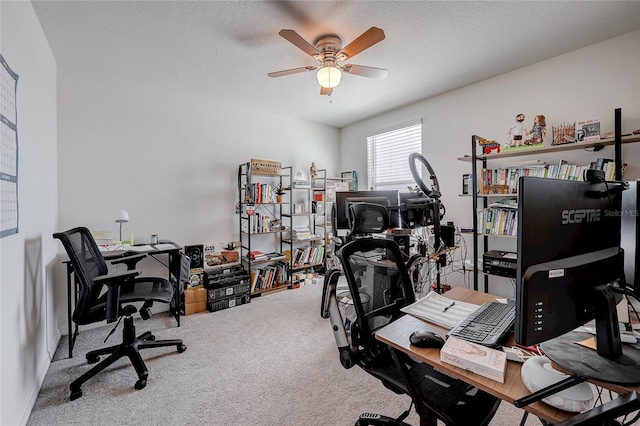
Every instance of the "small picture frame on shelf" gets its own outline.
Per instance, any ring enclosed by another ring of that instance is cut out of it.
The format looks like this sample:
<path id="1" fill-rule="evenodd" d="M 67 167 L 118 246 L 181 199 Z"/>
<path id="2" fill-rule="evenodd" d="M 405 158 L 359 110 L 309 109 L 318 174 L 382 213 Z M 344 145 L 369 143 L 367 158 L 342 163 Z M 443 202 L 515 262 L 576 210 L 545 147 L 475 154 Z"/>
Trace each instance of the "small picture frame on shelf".
<path id="1" fill-rule="evenodd" d="M 296 214 L 300 214 L 304 212 L 304 204 L 300 203 L 294 203 L 293 207 L 294 209 L 293 213 Z"/>
<path id="2" fill-rule="evenodd" d="M 462 194 L 467 195 L 469 194 L 470 174 L 463 174 L 462 183 Z"/>
<path id="3" fill-rule="evenodd" d="M 324 204 L 321 202 L 323 201 L 312 201 L 312 213 L 318 214 L 319 215 L 323 215 L 324 213 Z"/>

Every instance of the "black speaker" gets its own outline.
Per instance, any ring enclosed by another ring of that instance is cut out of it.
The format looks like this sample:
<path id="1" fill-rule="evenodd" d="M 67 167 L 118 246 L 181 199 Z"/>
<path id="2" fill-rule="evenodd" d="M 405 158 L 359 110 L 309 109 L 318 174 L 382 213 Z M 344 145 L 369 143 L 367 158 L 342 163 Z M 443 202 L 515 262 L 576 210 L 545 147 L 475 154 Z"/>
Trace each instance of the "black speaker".
<path id="1" fill-rule="evenodd" d="M 455 227 L 451 221 L 446 225 L 440 224 L 440 233 L 441 239 L 444 245 L 448 247 L 453 247 L 455 244 Z"/>
<path id="2" fill-rule="evenodd" d="M 394 236 L 394 239 L 400 248 L 401 252 L 406 256 L 410 255 L 409 254 L 410 246 L 410 236 Z"/>
<path id="3" fill-rule="evenodd" d="M 410 235 L 393 235 L 387 234 L 386 239 L 393 239 L 398 245 L 405 261 L 408 260 L 410 251 Z"/>
<path id="4" fill-rule="evenodd" d="M 203 245 L 192 245 L 190 246 L 185 246 L 184 249 L 185 254 L 190 258 L 190 269 L 194 269 L 203 268 Z"/>

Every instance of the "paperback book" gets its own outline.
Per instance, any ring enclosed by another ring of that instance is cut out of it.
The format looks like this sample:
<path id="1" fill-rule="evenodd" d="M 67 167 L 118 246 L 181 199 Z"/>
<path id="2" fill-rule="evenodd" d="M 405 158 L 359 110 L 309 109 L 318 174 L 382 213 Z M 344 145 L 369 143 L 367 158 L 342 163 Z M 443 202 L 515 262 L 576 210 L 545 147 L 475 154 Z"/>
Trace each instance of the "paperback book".
<path id="1" fill-rule="evenodd" d="M 449 337 L 440 351 L 440 358 L 442 362 L 448 363 L 491 379 L 504 383 L 506 367 L 506 353 L 477 344 L 453 337 Z"/>

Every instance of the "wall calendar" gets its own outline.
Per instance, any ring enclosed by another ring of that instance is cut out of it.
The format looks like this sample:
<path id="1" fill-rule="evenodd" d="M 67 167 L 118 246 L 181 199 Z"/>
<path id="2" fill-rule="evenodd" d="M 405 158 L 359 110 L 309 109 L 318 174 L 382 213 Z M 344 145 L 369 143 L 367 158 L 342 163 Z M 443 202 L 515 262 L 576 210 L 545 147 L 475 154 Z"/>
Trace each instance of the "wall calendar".
<path id="1" fill-rule="evenodd" d="M 2 55 L 0 54 L 1 73 L 0 86 L 0 203 L 0 238 L 18 233 L 18 143 L 16 98 L 18 75 L 12 71 Z"/>

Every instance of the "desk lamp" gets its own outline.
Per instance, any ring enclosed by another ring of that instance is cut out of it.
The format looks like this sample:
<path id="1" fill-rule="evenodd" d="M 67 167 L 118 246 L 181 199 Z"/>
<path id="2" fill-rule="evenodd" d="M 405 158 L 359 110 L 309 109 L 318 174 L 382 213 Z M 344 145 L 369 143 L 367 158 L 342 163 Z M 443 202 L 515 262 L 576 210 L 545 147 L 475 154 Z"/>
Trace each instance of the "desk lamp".
<path id="1" fill-rule="evenodd" d="M 129 220 L 129 216 L 127 211 L 125 210 L 121 210 L 119 216 L 114 222 L 119 223 L 120 227 L 119 231 L 119 240 L 122 244 L 122 225 L 123 223 L 127 223 Z"/>

